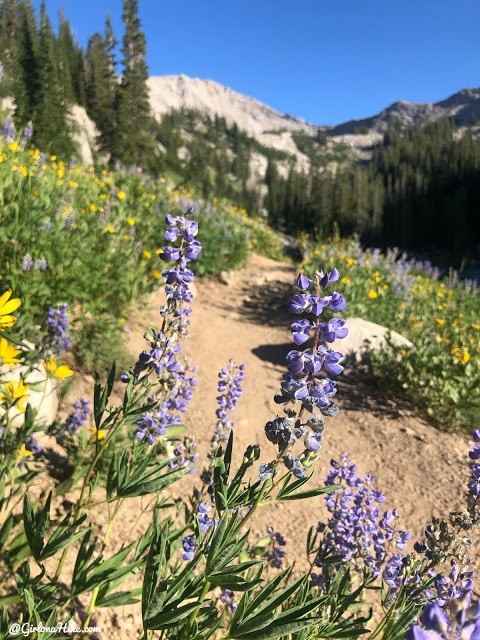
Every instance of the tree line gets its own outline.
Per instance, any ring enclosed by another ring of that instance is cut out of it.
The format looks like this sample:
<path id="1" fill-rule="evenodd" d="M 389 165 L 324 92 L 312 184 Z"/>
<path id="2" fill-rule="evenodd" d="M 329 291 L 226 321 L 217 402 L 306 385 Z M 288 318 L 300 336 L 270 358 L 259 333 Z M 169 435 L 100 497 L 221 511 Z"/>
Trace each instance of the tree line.
<path id="1" fill-rule="evenodd" d="M 142 165 L 153 172 L 157 171 L 158 151 L 154 141 L 154 120 L 150 112 L 147 83 L 148 69 L 145 59 L 146 41 L 138 14 L 138 0 L 123 0 L 122 18 L 125 28 L 121 53 L 122 74 L 117 73 L 118 63 L 114 54 L 118 43 L 113 30 L 111 20 L 107 15 L 104 33 L 94 33 L 89 39 L 85 52 L 74 36 L 69 22 L 61 10 L 58 33 L 54 33 L 47 11 L 46 0 L 42 0 L 38 21 L 31 0 L 0 0 L 0 60 L 3 66 L 4 79 L 1 88 L 1 96 L 13 96 L 15 106 L 13 116 L 15 126 L 19 129 L 29 126 L 33 129 L 32 143 L 43 151 L 67 157 L 76 152 L 71 136 L 72 124 L 69 116 L 71 104 L 83 105 L 99 130 L 98 144 L 100 152 L 107 153 L 111 164 L 119 161 L 127 165 Z"/>
<path id="2" fill-rule="evenodd" d="M 271 224 L 290 233 L 305 231 L 320 239 L 332 234 L 334 227 L 338 227 L 342 235 L 358 234 L 363 243 L 372 246 L 398 246 L 411 251 L 430 250 L 434 247 L 461 256 L 480 254 L 480 217 L 478 210 L 480 199 L 480 142 L 474 138 L 471 128 L 460 132 L 451 119 L 406 127 L 391 127 L 384 132 L 382 141 L 373 147 L 371 159 L 366 163 L 356 163 L 338 166 L 335 171 L 312 167 L 308 173 L 296 171 L 292 165 L 287 177 L 281 177 L 276 162 L 270 161 L 266 172 L 265 181 L 268 191 L 264 202 Z"/>

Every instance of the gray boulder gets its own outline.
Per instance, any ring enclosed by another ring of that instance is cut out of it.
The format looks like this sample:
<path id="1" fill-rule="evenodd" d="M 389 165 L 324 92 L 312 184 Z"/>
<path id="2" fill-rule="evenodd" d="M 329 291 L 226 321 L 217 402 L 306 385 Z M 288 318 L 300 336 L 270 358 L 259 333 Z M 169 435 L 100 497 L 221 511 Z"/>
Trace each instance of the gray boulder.
<path id="1" fill-rule="evenodd" d="M 346 326 L 349 330 L 349 335 L 345 338 L 336 342 L 336 348 L 340 350 L 344 355 L 349 355 L 353 354 L 360 355 L 368 350 L 378 350 L 388 348 L 386 337 L 389 332 L 388 328 L 360 318 L 348 318 L 346 321 Z M 411 347 L 413 343 L 403 336 L 394 331 L 390 331 L 391 340 L 395 345 L 400 346 Z"/>

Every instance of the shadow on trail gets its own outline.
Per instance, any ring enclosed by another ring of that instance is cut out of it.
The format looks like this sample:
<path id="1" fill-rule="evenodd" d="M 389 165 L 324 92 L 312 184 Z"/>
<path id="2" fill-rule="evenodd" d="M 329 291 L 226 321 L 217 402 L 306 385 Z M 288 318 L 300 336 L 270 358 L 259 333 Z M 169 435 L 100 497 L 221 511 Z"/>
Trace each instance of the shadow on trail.
<path id="1" fill-rule="evenodd" d="M 275 280 L 262 283 L 250 282 L 244 284 L 241 289 L 242 305 L 241 313 L 246 320 L 253 323 L 274 327 L 284 327 L 289 330 L 292 319 L 292 315 L 288 313 L 286 308 L 287 302 L 293 291 L 293 282 L 290 284 L 280 280 Z"/>

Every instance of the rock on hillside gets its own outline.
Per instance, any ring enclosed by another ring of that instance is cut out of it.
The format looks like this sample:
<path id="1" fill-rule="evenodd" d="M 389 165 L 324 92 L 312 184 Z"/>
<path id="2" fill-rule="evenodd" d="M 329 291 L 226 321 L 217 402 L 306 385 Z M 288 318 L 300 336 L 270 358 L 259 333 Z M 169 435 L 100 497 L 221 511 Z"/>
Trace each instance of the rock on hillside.
<path id="1" fill-rule="evenodd" d="M 172 109 L 177 109 L 181 107 L 198 110 L 202 113 L 212 116 L 216 114 L 226 119 L 229 124 L 236 123 L 241 130 L 256 138 L 267 131 L 279 131 L 304 132 L 315 135 L 317 127 L 302 120 L 283 114 L 254 99 L 238 93 L 227 87 L 211 80 L 204 80 L 183 75 L 151 76 L 148 81 L 150 91 L 150 101 L 154 117 L 159 118 Z"/>

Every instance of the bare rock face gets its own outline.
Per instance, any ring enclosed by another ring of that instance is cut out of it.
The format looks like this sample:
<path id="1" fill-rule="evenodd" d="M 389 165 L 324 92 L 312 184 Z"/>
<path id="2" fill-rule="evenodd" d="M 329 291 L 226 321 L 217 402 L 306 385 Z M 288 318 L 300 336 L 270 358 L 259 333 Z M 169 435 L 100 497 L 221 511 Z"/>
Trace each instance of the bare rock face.
<path id="1" fill-rule="evenodd" d="M 43 365 L 38 364 L 37 369 L 32 371 L 25 376 L 28 368 L 24 366 L 18 366 L 10 371 L 8 367 L 0 367 L 0 377 L 2 381 L 7 383 L 12 380 L 18 382 L 21 376 L 24 375 L 24 383 L 29 386 L 38 383 L 42 390 L 34 390 L 29 387 L 28 394 L 24 405 L 30 404 L 33 409 L 37 411 L 35 422 L 47 425 L 53 424 L 57 414 L 59 404 L 56 380 L 48 379 Z M 12 424 L 17 427 L 23 424 L 25 413 L 20 413 L 15 407 L 10 410 L 10 415 L 13 419 Z"/>
<path id="2" fill-rule="evenodd" d="M 389 332 L 388 328 L 360 318 L 350 318 L 345 321 L 350 333 L 347 337 L 338 342 L 338 349 L 345 355 L 354 354 L 358 355 L 367 350 L 377 350 L 389 348 L 386 337 Z M 409 347 L 413 346 L 413 343 L 395 331 L 390 331 L 391 340 L 395 345 Z"/>

